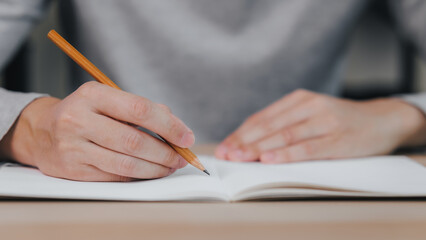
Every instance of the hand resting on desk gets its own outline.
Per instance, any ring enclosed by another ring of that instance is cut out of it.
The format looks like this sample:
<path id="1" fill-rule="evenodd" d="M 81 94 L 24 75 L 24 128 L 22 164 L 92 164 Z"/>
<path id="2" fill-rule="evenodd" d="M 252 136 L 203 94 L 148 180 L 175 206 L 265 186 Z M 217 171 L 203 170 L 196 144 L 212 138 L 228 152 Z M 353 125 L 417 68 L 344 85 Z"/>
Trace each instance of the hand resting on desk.
<path id="1" fill-rule="evenodd" d="M 0 148 L 3 154 L 22 163 L 38 167 L 44 173 L 51 176 L 69 179 L 87 181 L 128 181 L 134 178 L 142 179 L 164 177 L 185 166 L 187 162 L 171 148 L 161 141 L 125 123 L 129 123 L 144 127 L 159 134 L 170 142 L 181 147 L 190 147 L 194 142 L 194 136 L 192 132 L 183 122 L 173 115 L 167 107 L 152 102 L 147 99 L 118 90 L 96 82 L 88 82 L 63 100 L 49 97 L 37 99 L 25 108 L 13 127 L 1 142 Z"/>
<path id="2" fill-rule="evenodd" d="M 413 106 L 398 99 L 379 99 L 367 101 L 351 101 L 318 94 L 304 90 L 298 90 L 286 96 L 250 117 L 233 133 L 223 141 L 216 150 L 216 157 L 233 161 L 252 161 L 259 160 L 265 163 L 271 163 L 292 162 L 308 160 L 346 158 L 360 157 L 372 155 L 386 154 L 391 152 L 398 147 L 419 145 L 426 143 L 425 118 L 421 112 Z"/>

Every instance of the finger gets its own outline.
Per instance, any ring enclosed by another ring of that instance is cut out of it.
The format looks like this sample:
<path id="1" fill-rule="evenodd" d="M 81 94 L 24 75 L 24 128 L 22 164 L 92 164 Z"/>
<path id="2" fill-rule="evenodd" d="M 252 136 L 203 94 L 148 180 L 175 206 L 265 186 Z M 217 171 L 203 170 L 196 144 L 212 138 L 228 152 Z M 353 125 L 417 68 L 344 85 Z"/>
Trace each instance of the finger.
<path id="1" fill-rule="evenodd" d="M 258 159 L 261 153 L 274 149 L 286 147 L 302 141 L 323 136 L 331 132 L 334 128 L 334 124 L 329 124 L 326 118 L 315 118 L 299 123 L 286 128 L 282 129 L 275 133 L 269 136 L 251 144 L 243 147 L 243 148 L 229 153 L 229 159 L 233 161 L 254 161 Z"/>
<path id="2" fill-rule="evenodd" d="M 282 148 L 269 151 L 260 155 L 260 161 L 263 163 L 275 164 L 276 163 L 287 163 L 303 161 L 312 160 L 327 159 L 331 158 L 332 154 L 330 151 L 330 146 L 332 141 L 327 137 L 321 137 L 301 142 L 297 144 Z"/>
<path id="3" fill-rule="evenodd" d="M 227 155 L 229 151 L 229 150 L 227 146 L 223 141 L 222 143 L 218 145 L 215 149 L 215 150 L 214 154 L 216 158 L 225 160 L 227 159 Z"/>
<path id="4" fill-rule="evenodd" d="M 83 134 L 84 137 L 100 146 L 137 158 L 147 160 L 154 163 L 162 165 L 169 168 L 180 168 L 186 165 L 186 160 L 168 145 L 162 141 L 148 134 L 128 125 L 102 115 L 92 114 L 87 120 L 86 126 L 88 126 Z"/>
<path id="5" fill-rule="evenodd" d="M 304 120 L 312 114 L 314 109 L 311 108 L 310 103 L 306 100 L 311 98 L 312 94 L 301 94 L 297 91 L 294 95 L 290 94 L 287 99 L 286 97 L 270 106 L 271 110 L 267 108 L 264 113 L 263 111 L 255 114 L 255 118 L 261 119 L 261 121 L 252 120 L 245 123 L 233 134 L 225 141 L 237 142 L 239 144 L 247 144 L 255 141 L 281 128 Z M 284 105 L 281 107 L 277 106 L 280 104 Z M 277 112 L 279 108 L 280 112 Z"/>
<path id="6" fill-rule="evenodd" d="M 132 178 L 118 175 L 105 172 L 93 166 L 85 164 L 77 164 L 73 167 L 68 167 L 68 170 L 65 172 L 61 172 L 61 175 L 56 175 L 46 174 L 55 177 L 61 178 L 78 181 L 97 182 L 128 182 L 133 180 Z"/>
<path id="7" fill-rule="evenodd" d="M 299 89 L 294 91 L 273 103 L 262 110 L 254 114 L 248 118 L 247 123 L 243 128 L 247 126 L 254 125 L 265 120 L 265 119 L 269 119 L 279 114 L 280 113 L 289 109 L 308 99 L 312 98 L 316 94 L 314 93 L 303 89 Z"/>
<path id="8" fill-rule="evenodd" d="M 243 143 L 240 139 L 239 135 L 251 129 L 256 125 L 268 119 L 271 119 L 280 113 L 293 107 L 301 102 L 302 102 L 313 97 L 316 94 L 306 90 L 300 89 L 289 94 L 260 111 L 256 113 L 251 116 L 235 131 L 226 138 L 218 147 L 215 152 L 215 156 L 222 159 L 227 159 L 227 154 L 231 151 L 235 150 Z"/>
<path id="9" fill-rule="evenodd" d="M 239 133 L 238 137 L 243 144 L 249 144 L 259 140 L 276 132 L 281 129 L 289 127 L 292 125 L 299 123 L 308 119 L 316 113 L 316 109 L 311 108 L 310 102 L 297 105 L 290 109 L 279 114 L 275 117 L 269 120 L 263 122 L 246 131 Z"/>
<path id="10" fill-rule="evenodd" d="M 88 156 L 95 156 L 88 159 L 87 158 L 87 162 L 103 171 L 117 175 L 133 178 L 142 179 L 150 179 L 164 177 L 171 174 L 176 170 L 173 168 L 169 168 L 158 164 L 143 160 L 119 153 L 98 146 L 94 144 L 88 144 L 86 151 Z"/>
<path id="11" fill-rule="evenodd" d="M 230 149 L 228 152 L 227 159 L 231 159 L 230 152 L 234 151 L 239 154 L 239 157 L 244 157 L 240 154 L 242 148 L 262 139 L 268 136 L 272 135 L 282 129 L 288 128 L 292 125 L 305 121 L 316 113 L 316 109 L 312 109 L 309 102 L 297 105 L 290 109 L 279 114 L 275 117 L 270 120 L 260 123 L 256 126 L 243 132 L 238 132 L 229 138 L 232 138 L 228 140 L 233 142 L 233 147 L 226 146 Z"/>
<path id="12" fill-rule="evenodd" d="M 163 108 L 145 98 L 138 96 L 119 90 L 110 87 L 96 82 L 89 82 L 80 87 L 78 91 L 81 96 L 90 100 L 93 108 L 98 112 L 118 120 L 132 123 L 146 128 L 158 134 L 169 141 L 181 147 L 189 147 L 193 144 L 195 140 L 193 132 L 179 119 Z"/>

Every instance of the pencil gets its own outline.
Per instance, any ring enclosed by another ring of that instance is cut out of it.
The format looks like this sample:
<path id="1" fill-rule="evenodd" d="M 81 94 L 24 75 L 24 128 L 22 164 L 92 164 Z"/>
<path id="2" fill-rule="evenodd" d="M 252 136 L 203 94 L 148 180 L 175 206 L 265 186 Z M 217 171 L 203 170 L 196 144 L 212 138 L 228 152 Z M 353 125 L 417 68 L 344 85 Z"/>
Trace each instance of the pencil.
<path id="1" fill-rule="evenodd" d="M 99 82 L 107 85 L 117 89 L 121 89 L 117 85 L 102 72 L 92 63 L 77 50 L 69 43 L 59 34 L 54 30 L 50 30 L 47 36 L 53 42 L 72 59 L 81 67 L 85 70 L 95 79 Z M 195 167 L 199 169 L 208 175 L 210 175 L 209 173 L 201 163 L 195 154 L 188 149 L 179 147 L 169 142 L 160 136 L 161 141 L 162 140 L 175 150 L 179 154 L 189 163 Z"/>

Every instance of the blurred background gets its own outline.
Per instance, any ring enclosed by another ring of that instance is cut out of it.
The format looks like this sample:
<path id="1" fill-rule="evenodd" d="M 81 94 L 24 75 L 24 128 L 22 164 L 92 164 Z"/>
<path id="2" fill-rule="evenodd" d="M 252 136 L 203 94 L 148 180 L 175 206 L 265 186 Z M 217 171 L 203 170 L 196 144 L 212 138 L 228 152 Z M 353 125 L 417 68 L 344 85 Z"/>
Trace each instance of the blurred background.
<path id="1" fill-rule="evenodd" d="M 402 93 L 426 91 L 426 65 L 415 53 L 410 45 L 402 39 L 392 26 L 393 20 L 385 6 L 379 1 L 374 1 L 361 18 L 358 24 L 349 44 L 344 70 L 344 83 L 343 96 L 355 99 L 363 99 Z M 69 59 L 50 42 L 46 37 L 47 32 L 53 28 L 60 31 L 60 27 L 57 14 L 58 3 L 54 2 L 50 7 L 47 15 L 36 27 L 28 40 L 1 74 L 0 82 L 2 86 L 12 90 L 42 92 L 48 93 L 53 96 L 62 98 L 70 93 L 73 89 L 66 84 L 69 71 Z M 5 79 L 14 79 L 6 83 Z M 28 80 L 31 75 L 31 81 Z"/>

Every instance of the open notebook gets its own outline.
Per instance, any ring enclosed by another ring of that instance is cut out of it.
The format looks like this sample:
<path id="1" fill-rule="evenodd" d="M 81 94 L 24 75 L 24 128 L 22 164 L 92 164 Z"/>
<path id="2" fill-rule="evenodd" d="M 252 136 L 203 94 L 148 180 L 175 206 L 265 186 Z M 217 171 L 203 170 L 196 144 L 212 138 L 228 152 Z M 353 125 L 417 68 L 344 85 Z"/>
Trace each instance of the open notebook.
<path id="1" fill-rule="evenodd" d="M 200 160 L 212 175 L 208 176 L 189 165 L 166 178 L 131 182 L 127 183 L 83 182 L 72 181 L 54 178 L 43 175 L 38 170 L 13 164 L 4 164 L 0 169 L 0 197 L 16 197 L 72 199 L 113 200 L 151 201 L 185 201 L 206 200 L 235 201 L 261 199 L 275 199 L 323 197 L 390 197 L 426 196 L 426 168 L 419 164 L 405 157 L 397 156 L 390 156 L 374 157 L 359 159 L 316 161 L 276 165 L 267 165 L 259 163 L 235 163 L 218 160 L 209 156 L 200 156 Z"/>

